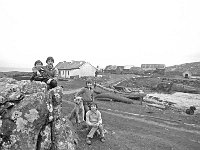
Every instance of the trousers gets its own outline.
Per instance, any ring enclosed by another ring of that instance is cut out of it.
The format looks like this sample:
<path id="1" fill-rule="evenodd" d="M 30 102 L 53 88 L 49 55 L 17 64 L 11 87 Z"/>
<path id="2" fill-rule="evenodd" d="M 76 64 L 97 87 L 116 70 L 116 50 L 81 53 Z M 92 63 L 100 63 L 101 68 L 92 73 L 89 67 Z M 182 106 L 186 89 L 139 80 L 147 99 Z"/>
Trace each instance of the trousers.
<path id="1" fill-rule="evenodd" d="M 89 135 L 88 133 L 87 137 L 92 138 L 93 138 L 94 134 L 98 129 L 100 133 L 101 138 L 102 137 L 104 137 L 104 131 L 103 126 L 101 123 L 100 125 L 96 127 L 97 126 L 93 127 L 95 126 L 89 126 Z"/>

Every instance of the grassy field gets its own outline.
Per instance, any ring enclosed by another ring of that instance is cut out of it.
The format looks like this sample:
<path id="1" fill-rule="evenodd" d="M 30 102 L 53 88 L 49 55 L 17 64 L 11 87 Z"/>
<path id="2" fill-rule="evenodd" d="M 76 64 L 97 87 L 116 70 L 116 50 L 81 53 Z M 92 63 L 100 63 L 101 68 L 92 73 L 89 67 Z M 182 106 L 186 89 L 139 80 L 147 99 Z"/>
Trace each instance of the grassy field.
<path id="1" fill-rule="evenodd" d="M 164 110 L 153 107 L 149 107 L 144 102 L 141 106 L 138 100 L 133 104 L 126 104 L 121 102 L 117 102 L 99 101 L 95 100 L 102 114 L 103 123 L 105 128 L 107 132 L 105 137 L 107 142 L 102 143 L 96 135 L 92 141 L 92 145 L 87 145 L 85 141 L 87 133 L 87 130 L 80 130 L 81 126 L 73 125 L 79 137 L 79 143 L 77 149 L 80 150 L 173 150 L 198 150 L 200 146 L 200 114 L 188 115 L 183 112 L 175 110 L 169 108 Z M 58 85 L 63 87 L 64 91 L 73 91 L 80 88 L 85 86 L 85 80 L 81 79 L 69 79 L 66 81 L 58 81 Z M 128 78 L 134 77 L 134 75 L 107 75 L 102 78 L 98 78 L 92 79 L 95 81 L 104 85 L 115 84 Z M 73 94 L 64 94 L 63 97 L 62 113 L 66 116 L 68 116 L 74 107 L 73 102 Z M 144 85 L 152 86 L 152 85 L 156 84 L 157 80 L 143 80 L 145 81 L 140 80 L 135 84 L 136 82 L 131 83 L 129 82 L 124 82 L 123 86 L 134 86 L 144 88 Z"/>
<path id="2" fill-rule="evenodd" d="M 135 149 L 138 150 L 168 150 L 173 149 L 178 150 L 189 149 L 193 150 L 200 148 L 200 143 L 197 142 L 200 137 L 200 133 L 198 132 L 200 128 L 200 114 L 190 116 L 172 109 L 163 110 L 152 107 L 148 107 L 144 102 L 141 106 L 139 102 L 134 104 L 128 104 L 117 102 L 113 102 L 99 101 L 95 100 L 99 107 L 99 109 L 102 113 L 103 122 L 104 126 L 107 131 L 105 143 L 101 143 L 96 135 L 92 141 L 92 145 L 86 145 L 85 139 L 87 134 L 87 130 L 80 130 L 81 126 L 73 126 L 76 130 L 79 137 L 79 143 L 77 149 L 80 150 L 133 150 Z M 85 86 L 85 81 L 80 79 L 79 80 L 63 81 L 59 81 L 59 85 L 63 86 L 65 91 L 77 89 Z M 68 116 L 71 111 L 74 107 L 72 102 L 73 98 L 73 94 L 65 94 L 63 97 L 63 106 L 62 111 L 65 116 Z M 109 76 L 104 82 L 114 83 L 119 81 L 116 76 L 112 80 Z M 193 140 L 188 140 L 189 137 Z"/>

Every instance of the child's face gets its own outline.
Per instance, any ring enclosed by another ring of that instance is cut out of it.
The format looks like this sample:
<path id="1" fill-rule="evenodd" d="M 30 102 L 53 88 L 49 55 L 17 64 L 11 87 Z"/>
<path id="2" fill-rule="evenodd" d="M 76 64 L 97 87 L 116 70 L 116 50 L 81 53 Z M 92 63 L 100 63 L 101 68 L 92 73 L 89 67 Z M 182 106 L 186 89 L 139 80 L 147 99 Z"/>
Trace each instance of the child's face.
<path id="1" fill-rule="evenodd" d="M 86 83 L 87 87 L 90 87 L 88 88 L 92 87 L 92 83 L 87 83 L 87 85 Z"/>
<path id="2" fill-rule="evenodd" d="M 96 111 L 97 110 L 96 105 L 91 105 L 91 111 Z"/>
<path id="3" fill-rule="evenodd" d="M 50 58 L 47 62 L 47 63 L 49 66 L 53 66 L 53 62 Z"/>
<path id="4" fill-rule="evenodd" d="M 36 66 L 36 68 L 40 69 L 42 66 L 42 64 L 41 63 L 37 63 Z"/>

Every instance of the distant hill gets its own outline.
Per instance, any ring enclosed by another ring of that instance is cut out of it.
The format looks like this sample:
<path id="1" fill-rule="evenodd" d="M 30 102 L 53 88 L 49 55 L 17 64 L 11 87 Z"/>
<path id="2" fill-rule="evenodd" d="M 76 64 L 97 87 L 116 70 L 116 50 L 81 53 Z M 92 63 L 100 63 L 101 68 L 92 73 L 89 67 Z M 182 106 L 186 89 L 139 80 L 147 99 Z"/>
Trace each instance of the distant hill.
<path id="1" fill-rule="evenodd" d="M 3 77 L 10 77 L 12 78 L 22 76 L 29 76 L 26 78 L 30 78 L 30 77 L 32 74 L 32 69 L 30 68 L 18 68 L 4 67 L 0 67 L 0 78 Z"/>
<path id="2" fill-rule="evenodd" d="M 186 71 L 190 71 L 193 75 L 200 75 L 200 62 L 191 62 L 193 63 L 188 63 L 177 65 L 166 67 L 166 72 L 175 71 L 173 72 L 178 72 L 182 73 Z"/>
<path id="3" fill-rule="evenodd" d="M 32 72 L 23 72 L 15 71 L 11 71 L 9 72 L 0 72 L 0 77 L 10 77 L 14 78 L 12 77 L 25 76 L 29 76 L 29 78 L 32 74 Z"/>
<path id="4" fill-rule="evenodd" d="M 32 72 L 32 69 L 30 68 L 20 68 L 6 67 L 0 67 L 0 72 L 9 72 L 13 71 L 24 72 Z"/>

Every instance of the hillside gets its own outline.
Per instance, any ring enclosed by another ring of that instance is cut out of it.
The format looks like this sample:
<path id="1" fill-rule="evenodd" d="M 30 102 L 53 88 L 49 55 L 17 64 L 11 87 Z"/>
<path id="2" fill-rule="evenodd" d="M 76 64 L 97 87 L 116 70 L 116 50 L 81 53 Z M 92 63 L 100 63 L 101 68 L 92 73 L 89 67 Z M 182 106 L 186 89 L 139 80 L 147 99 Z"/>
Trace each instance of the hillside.
<path id="1" fill-rule="evenodd" d="M 189 71 L 194 75 L 200 75 L 200 62 L 191 62 L 193 63 L 188 63 L 177 65 L 166 67 L 166 72 L 174 71 L 175 72 L 181 72 L 181 73 L 185 71 Z"/>

